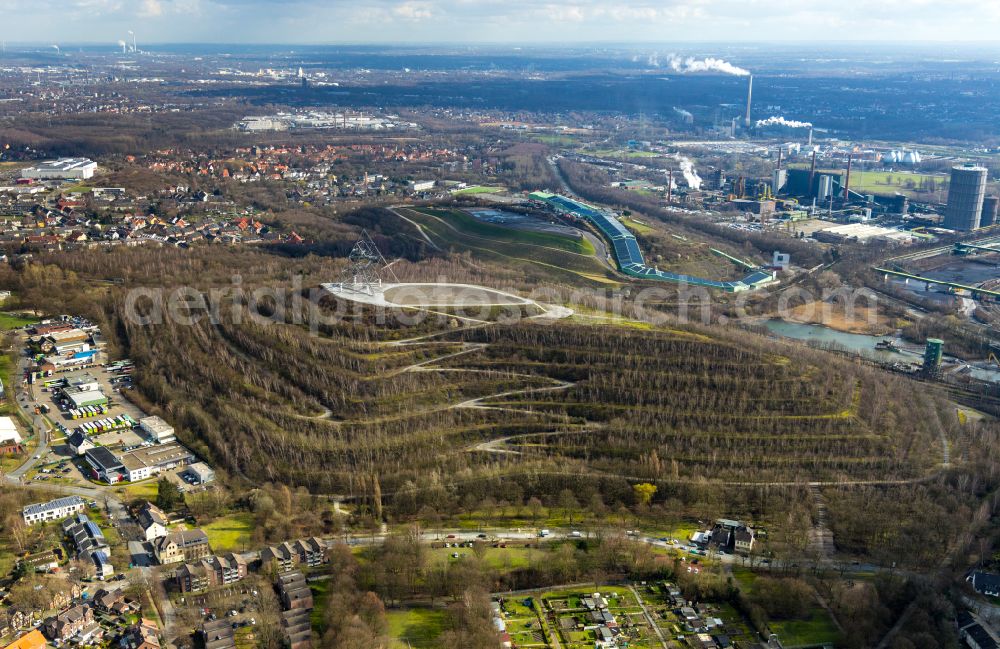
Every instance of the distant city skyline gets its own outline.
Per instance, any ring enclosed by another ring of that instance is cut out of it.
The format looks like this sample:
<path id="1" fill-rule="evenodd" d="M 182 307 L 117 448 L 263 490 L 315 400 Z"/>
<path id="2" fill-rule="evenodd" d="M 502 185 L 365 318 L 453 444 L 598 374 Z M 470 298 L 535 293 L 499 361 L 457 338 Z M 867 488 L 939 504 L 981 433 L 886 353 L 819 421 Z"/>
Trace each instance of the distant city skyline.
<path id="1" fill-rule="evenodd" d="M 704 42 L 715 41 L 779 43 L 791 41 L 933 42 L 994 41 L 1000 29 L 1000 3 L 995 0 L 839 0 L 672 0 L 533 2 L 526 0 L 372 0 L 354 3 L 307 0 L 0 0 L 7 42 L 98 43 L 106 40 L 111 47 L 135 30 L 139 44 L 196 42 L 317 44 L 340 43 L 466 43 L 480 41 L 493 43 L 656 42 Z"/>

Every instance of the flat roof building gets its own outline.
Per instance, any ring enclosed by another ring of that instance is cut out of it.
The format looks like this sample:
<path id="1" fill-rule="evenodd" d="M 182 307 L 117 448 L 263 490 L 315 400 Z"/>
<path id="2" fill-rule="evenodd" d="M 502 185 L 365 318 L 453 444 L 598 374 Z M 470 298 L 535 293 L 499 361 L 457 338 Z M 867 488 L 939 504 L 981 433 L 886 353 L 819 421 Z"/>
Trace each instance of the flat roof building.
<path id="1" fill-rule="evenodd" d="M 125 468 L 121 460 L 105 447 L 96 447 L 91 449 L 86 450 L 84 455 L 86 460 L 91 467 L 96 478 L 103 480 L 111 485 L 120 481 L 125 470 Z"/>
<path id="2" fill-rule="evenodd" d="M 175 440 L 175 432 L 173 427 L 161 418 L 157 416 L 148 416 L 139 420 L 139 426 L 149 438 L 161 444 L 164 444 Z"/>
<path id="3" fill-rule="evenodd" d="M 22 178 L 39 180 L 50 179 L 91 179 L 98 168 L 96 163 L 86 158 L 63 158 L 57 160 L 41 162 L 35 166 L 23 169 L 21 173 Z"/>
<path id="4" fill-rule="evenodd" d="M 74 410 L 89 406 L 107 405 L 108 399 L 100 389 L 83 389 L 72 387 L 68 387 L 63 390 L 65 396 L 72 402 Z"/>
<path id="5" fill-rule="evenodd" d="M 214 470 L 209 467 L 205 462 L 196 462 L 188 466 L 187 473 L 196 484 L 206 484 L 215 480 L 215 476 Z"/>

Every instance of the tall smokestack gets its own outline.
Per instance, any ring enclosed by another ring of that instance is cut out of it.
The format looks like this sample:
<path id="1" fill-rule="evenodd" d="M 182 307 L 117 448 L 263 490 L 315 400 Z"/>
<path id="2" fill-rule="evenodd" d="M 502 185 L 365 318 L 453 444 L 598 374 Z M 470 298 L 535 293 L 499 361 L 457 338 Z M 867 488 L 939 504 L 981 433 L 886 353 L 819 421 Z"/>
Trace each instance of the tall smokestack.
<path id="1" fill-rule="evenodd" d="M 812 194 L 816 167 L 816 153 L 817 152 L 813 151 L 812 160 L 809 178 L 809 186 L 808 191 Z"/>
<path id="2" fill-rule="evenodd" d="M 848 154 L 848 160 L 846 176 L 844 186 L 844 198 L 845 202 L 849 200 L 850 182 L 850 178 L 852 167 L 852 154 Z"/>
<path id="3" fill-rule="evenodd" d="M 751 109 L 752 99 L 753 77 L 754 76 L 750 75 L 748 85 L 747 102 L 745 120 L 745 127 L 749 129 L 751 125 Z"/>
<path id="4" fill-rule="evenodd" d="M 673 186 L 672 177 L 672 170 L 668 170 L 668 175 L 667 198 L 668 205 L 672 199 L 672 184 Z"/>
<path id="5" fill-rule="evenodd" d="M 810 127 L 809 130 L 808 141 L 808 145 L 810 148 L 813 144 L 813 127 Z"/>
<path id="6" fill-rule="evenodd" d="M 782 158 L 782 149 L 783 148 L 779 147 L 778 152 L 777 164 L 776 165 L 776 170 L 781 170 Z"/>

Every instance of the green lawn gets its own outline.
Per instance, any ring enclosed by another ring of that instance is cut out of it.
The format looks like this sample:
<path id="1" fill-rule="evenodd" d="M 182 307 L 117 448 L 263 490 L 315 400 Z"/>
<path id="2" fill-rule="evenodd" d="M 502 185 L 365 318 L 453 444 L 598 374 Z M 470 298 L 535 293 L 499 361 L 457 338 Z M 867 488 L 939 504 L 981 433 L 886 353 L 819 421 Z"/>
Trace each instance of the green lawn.
<path id="1" fill-rule="evenodd" d="M 485 549 L 483 559 L 490 567 L 500 570 L 511 570 L 528 567 L 532 562 L 536 562 L 547 554 L 547 550 L 519 547 L 497 548 L 490 547 Z M 473 559 L 475 555 L 473 548 L 461 547 L 463 548 L 437 548 L 429 550 L 429 561 L 445 563 Z M 456 553 L 461 557 L 457 560 L 451 556 Z"/>
<path id="2" fill-rule="evenodd" d="M 329 580 L 312 581 L 309 584 L 313 597 L 314 606 L 310 616 L 313 630 L 316 634 L 321 634 L 323 630 L 324 620 L 325 613 L 329 596 Z"/>
<path id="3" fill-rule="evenodd" d="M 543 273 L 548 277 L 556 277 L 575 284 L 582 278 L 589 284 L 608 283 L 611 273 L 596 256 L 594 246 L 584 237 L 576 238 L 549 233 L 520 230 L 480 221 L 463 211 L 452 210 L 400 209 L 400 214 L 420 225 L 428 236 L 442 249 L 467 250 L 479 257 L 493 259 L 507 265 L 521 268 L 529 274 Z"/>
<path id="4" fill-rule="evenodd" d="M 463 232 L 486 238 L 513 243 L 554 248 L 578 254 L 589 255 L 596 254 L 593 246 L 587 239 L 582 237 L 578 239 L 544 232 L 538 232 L 509 228 L 480 221 L 467 213 L 459 210 L 427 210 L 427 212 L 439 217 Z"/>
<path id="5" fill-rule="evenodd" d="M 825 610 L 817 606 L 812 609 L 810 618 L 806 620 L 770 621 L 769 626 L 772 632 L 778 635 L 782 643 L 786 646 L 811 645 L 827 643 L 838 645 L 842 640 L 836 627 Z"/>
<path id="6" fill-rule="evenodd" d="M 632 158 L 653 158 L 661 155 L 654 152 L 636 150 L 614 149 L 599 149 L 586 152 L 598 157 L 611 158 L 619 158 L 623 157 Z"/>
<path id="7" fill-rule="evenodd" d="M 390 649 L 417 649 L 433 647 L 435 641 L 443 632 L 445 624 L 445 612 L 437 609 L 415 609 L 391 610 L 386 614 L 391 642 Z"/>
<path id="8" fill-rule="evenodd" d="M 621 220 L 623 224 L 631 230 L 638 234 L 643 235 L 655 232 L 654 228 L 627 217 L 623 217 Z"/>
<path id="9" fill-rule="evenodd" d="M 139 498 L 151 501 L 155 501 L 158 493 L 158 478 L 151 478 L 147 480 L 128 484 L 124 488 L 129 497 L 137 499 Z"/>
<path id="10" fill-rule="evenodd" d="M 18 314 L 6 312 L 0 312 L 0 329 L 7 331 L 40 321 L 36 318 L 27 318 Z"/>
<path id="11" fill-rule="evenodd" d="M 207 534 L 213 552 L 217 553 L 231 551 L 241 551 L 246 549 L 245 544 L 249 543 L 253 526 L 253 515 L 246 512 L 238 512 L 221 517 L 205 525 L 198 526 Z"/>
<path id="12" fill-rule="evenodd" d="M 452 192 L 455 195 L 469 195 L 486 194 L 501 193 L 507 190 L 502 187 L 472 186 Z"/>
<path id="13" fill-rule="evenodd" d="M 828 643 L 836 645 L 843 641 L 838 630 L 827 612 L 815 601 L 810 608 L 809 618 L 805 619 L 791 620 L 768 620 L 768 625 L 773 633 L 777 634 L 785 646 L 807 645 Z M 732 573 L 741 590 L 752 597 L 755 582 L 758 575 L 749 569 L 734 567 Z"/>

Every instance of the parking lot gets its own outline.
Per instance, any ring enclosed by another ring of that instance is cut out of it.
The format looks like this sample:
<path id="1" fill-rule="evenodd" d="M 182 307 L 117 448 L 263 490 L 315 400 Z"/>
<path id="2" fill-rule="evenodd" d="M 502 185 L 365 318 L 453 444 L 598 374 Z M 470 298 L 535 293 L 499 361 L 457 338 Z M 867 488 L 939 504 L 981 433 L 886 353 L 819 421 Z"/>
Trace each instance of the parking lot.
<path id="1" fill-rule="evenodd" d="M 49 437 L 49 450 L 42 453 L 35 468 L 28 476 L 28 480 L 64 484 L 87 484 L 89 471 L 85 461 L 74 456 L 65 443 L 68 436 L 81 424 L 126 415 L 137 421 L 146 415 L 123 396 L 132 380 L 127 374 L 110 372 L 104 364 L 107 359 L 102 351 L 96 358 L 97 364 L 35 379 L 34 383 L 27 386 L 18 405 L 32 417 L 37 410 L 54 425 Z M 72 419 L 67 402 L 59 400 L 59 390 L 54 387 L 47 387 L 45 383 L 77 375 L 83 373 L 89 374 L 96 379 L 102 391 L 109 400 L 106 412 L 92 417 Z M 91 440 L 97 444 L 118 449 L 136 447 L 147 441 L 137 430 L 125 428 L 91 436 Z M 179 478 L 173 478 L 181 485 L 185 482 Z"/>

